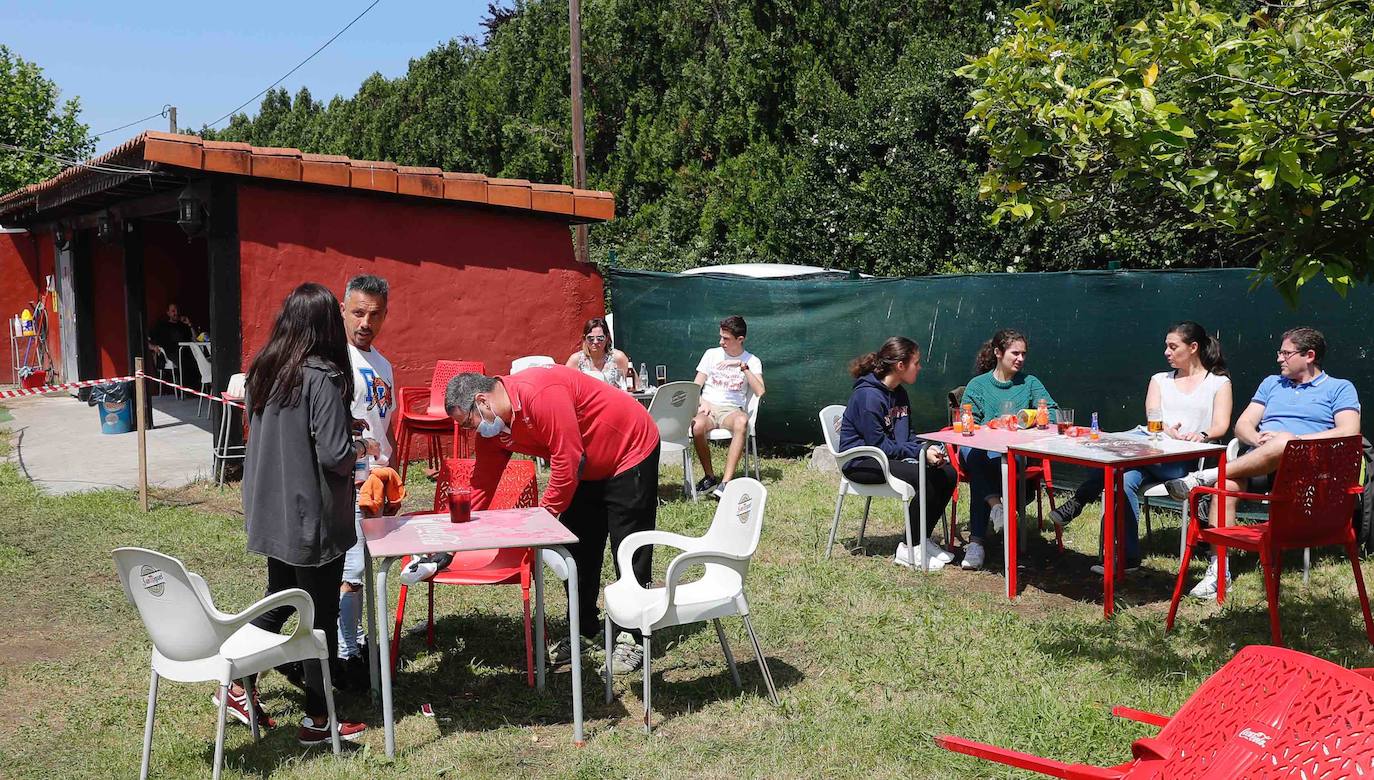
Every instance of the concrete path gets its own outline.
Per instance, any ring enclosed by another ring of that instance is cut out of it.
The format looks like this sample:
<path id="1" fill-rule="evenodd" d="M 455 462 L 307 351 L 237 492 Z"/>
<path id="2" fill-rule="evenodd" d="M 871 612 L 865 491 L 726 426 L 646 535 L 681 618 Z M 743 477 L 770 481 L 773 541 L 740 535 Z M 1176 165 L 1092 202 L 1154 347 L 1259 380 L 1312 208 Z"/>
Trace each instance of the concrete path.
<path id="1" fill-rule="evenodd" d="M 136 490 L 138 474 L 137 433 L 102 435 L 97 409 L 64 394 L 7 399 L 3 402 L 14 419 L 3 425 L 11 430 L 12 449 L 8 459 L 17 464 L 22 473 L 50 494 L 63 494 L 117 487 Z M 211 461 L 212 441 L 209 418 L 196 416 L 195 398 L 179 399 L 170 396 L 154 397 L 153 427 L 147 437 L 149 487 L 177 488 L 201 479 L 212 478 Z"/>

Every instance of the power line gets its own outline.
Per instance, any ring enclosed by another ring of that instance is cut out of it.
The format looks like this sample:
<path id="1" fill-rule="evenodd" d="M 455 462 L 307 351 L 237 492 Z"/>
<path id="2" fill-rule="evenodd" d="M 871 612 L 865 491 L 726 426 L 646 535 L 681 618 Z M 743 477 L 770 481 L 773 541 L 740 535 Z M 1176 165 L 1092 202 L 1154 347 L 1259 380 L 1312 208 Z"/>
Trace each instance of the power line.
<path id="1" fill-rule="evenodd" d="M 126 175 L 133 174 L 153 176 L 162 174 L 157 171 L 118 165 L 110 163 L 91 163 L 75 160 L 58 155 L 0 142 L 0 149 L 5 149 L 20 153 L 47 158 L 69 167 L 79 167 L 101 173 L 112 175 Z"/>
<path id="2" fill-rule="evenodd" d="M 104 136 L 142 123 L 157 117 L 166 118 L 171 107 L 169 104 L 163 106 L 162 110 L 159 112 L 115 128 L 97 133 L 96 136 Z"/>
<path id="3" fill-rule="evenodd" d="M 280 78 L 258 93 L 224 115 L 210 123 L 206 126 L 212 127 L 229 118 L 234 114 L 257 99 L 289 77 L 321 52 L 378 4 L 382 0 L 373 0 L 373 2 L 347 24 L 307 57 Z"/>

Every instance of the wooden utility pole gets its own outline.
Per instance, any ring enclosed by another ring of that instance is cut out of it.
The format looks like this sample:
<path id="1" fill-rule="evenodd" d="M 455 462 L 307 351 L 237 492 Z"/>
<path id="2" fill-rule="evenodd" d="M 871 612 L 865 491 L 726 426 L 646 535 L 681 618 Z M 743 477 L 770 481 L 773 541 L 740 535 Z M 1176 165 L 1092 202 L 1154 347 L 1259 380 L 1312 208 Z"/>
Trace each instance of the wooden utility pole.
<path id="1" fill-rule="evenodd" d="M 143 376 L 144 362 L 143 357 L 136 357 L 134 361 L 136 389 L 135 395 L 138 448 L 139 496 L 140 509 L 144 513 L 148 512 L 147 451 L 146 446 L 147 421 L 145 413 L 146 394 L 145 381 Z"/>
<path id="2" fill-rule="evenodd" d="M 578 189 L 586 189 L 586 171 L 582 85 L 580 17 L 580 0 L 569 0 L 571 94 L 573 150 L 573 186 Z M 588 262 L 588 241 L 587 226 L 578 224 L 575 229 L 575 258 L 580 262 Z"/>
<path id="3" fill-rule="evenodd" d="M 173 106 L 168 106 L 169 132 L 174 134 L 178 132 L 177 121 L 177 107 Z"/>

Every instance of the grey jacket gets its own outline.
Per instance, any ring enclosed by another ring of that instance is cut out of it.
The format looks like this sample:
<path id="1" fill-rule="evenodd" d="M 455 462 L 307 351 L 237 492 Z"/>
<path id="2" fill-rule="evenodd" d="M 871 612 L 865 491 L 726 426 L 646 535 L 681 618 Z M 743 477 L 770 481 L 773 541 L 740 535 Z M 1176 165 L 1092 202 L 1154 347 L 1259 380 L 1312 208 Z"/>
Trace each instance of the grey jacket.
<path id="1" fill-rule="evenodd" d="M 353 466 L 355 461 L 350 415 L 341 395 L 347 375 L 320 358 L 309 357 L 304 364 L 300 402 L 295 406 L 282 408 L 276 400 L 270 401 L 261 414 L 250 415 L 242 491 L 248 550 L 298 566 L 319 566 L 344 554 L 355 543 Z"/>

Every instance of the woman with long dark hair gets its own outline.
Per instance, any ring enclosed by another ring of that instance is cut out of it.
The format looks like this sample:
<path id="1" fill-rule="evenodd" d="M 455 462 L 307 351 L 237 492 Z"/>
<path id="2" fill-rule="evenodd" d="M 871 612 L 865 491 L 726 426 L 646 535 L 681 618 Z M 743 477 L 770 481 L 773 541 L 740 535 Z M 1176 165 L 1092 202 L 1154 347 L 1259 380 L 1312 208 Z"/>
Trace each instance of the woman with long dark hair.
<path id="1" fill-rule="evenodd" d="M 925 495 L 919 493 L 921 446 L 910 426 L 910 402 L 904 386 L 914 383 L 920 371 L 920 349 L 913 341 L 905 337 L 892 336 L 879 349 L 855 359 L 848 368 L 854 379 L 853 390 L 841 422 L 840 446 L 843 451 L 858 446 L 876 446 L 888 457 L 888 473 L 912 486 L 918 492 L 908 509 L 907 528 L 911 546 L 900 544 L 893 561 L 900 565 L 925 566 L 932 570 L 941 568 L 954 557 L 930 538 L 919 539 L 919 502 L 924 501 L 928 519 L 941 517 L 957 484 L 957 476 L 944 450 L 938 446 L 926 447 L 924 454 L 928 464 Z M 858 484 L 883 484 L 887 479 L 877 458 L 865 457 L 849 461 L 842 469 L 846 478 Z"/>
<path id="2" fill-rule="evenodd" d="M 975 375 L 966 385 L 963 402 L 972 406 L 974 421 L 981 424 L 1004 413 L 1033 408 L 1043 399 L 1051 410 L 1058 407 L 1044 386 L 1035 376 L 1023 373 L 1028 343 L 1027 337 L 1019 331 L 1005 328 L 999 330 L 981 346 L 975 360 Z M 1002 504 L 1001 473 L 1002 455 L 962 446 L 959 453 L 961 464 L 970 484 L 970 538 L 961 567 L 965 569 L 980 569 L 984 565 L 986 540 L 989 524 L 995 532 L 1000 531 L 1005 520 L 1005 510 Z"/>
<path id="3" fill-rule="evenodd" d="M 583 335 L 578 350 L 572 353 L 565 362 L 566 366 L 617 387 L 621 387 L 624 379 L 634 377 L 628 356 L 623 352 L 614 348 L 610 334 L 610 328 L 604 318 L 591 318 L 584 324 Z M 644 377 L 637 377 L 640 383 L 644 382 Z"/>
<path id="4" fill-rule="evenodd" d="M 1165 336 L 1164 357 L 1173 370 L 1154 374 L 1150 379 L 1144 409 L 1161 411 L 1165 436 L 1193 442 L 1222 438 L 1230 427 L 1233 398 L 1229 373 L 1218 341 L 1196 322 L 1182 321 L 1171 326 Z M 1125 537 L 1125 570 L 1133 570 L 1141 564 L 1138 534 L 1139 496 L 1145 485 L 1182 477 L 1189 472 L 1191 464 L 1184 462 L 1156 464 L 1126 471 L 1122 478 L 1127 504 L 1123 509 Z M 1059 504 L 1049 517 L 1061 527 L 1077 517 L 1085 505 L 1101 495 L 1104 485 L 1102 471 L 1093 470 L 1086 481 L 1075 491 L 1075 495 Z M 1212 586 L 1215 589 L 1215 570 L 1211 570 Z M 1103 570 L 1101 565 L 1092 568 L 1099 573 Z"/>
<path id="5" fill-rule="evenodd" d="M 267 594 L 300 587 L 314 600 L 314 628 L 326 634 L 330 659 L 336 656 L 339 597 L 346 551 L 355 544 L 353 467 L 356 460 L 378 446 L 352 437 L 350 363 L 339 301 L 322 284 L 302 283 L 285 299 L 269 338 L 247 371 L 245 401 L 249 428 L 242 491 L 248 550 L 267 557 Z M 317 663 L 305 665 L 306 705 L 298 739 L 302 745 L 324 744 L 330 738 L 325 681 Z M 264 630 L 278 632 L 294 610 L 283 608 L 269 612 L 252 622 Z M 248 698 L 236 684 L 227 708 L 237 719 L 248 723 Z M 355 740 L 366 727 L 362 723 L 339 723 L 340 738 Z"/>

